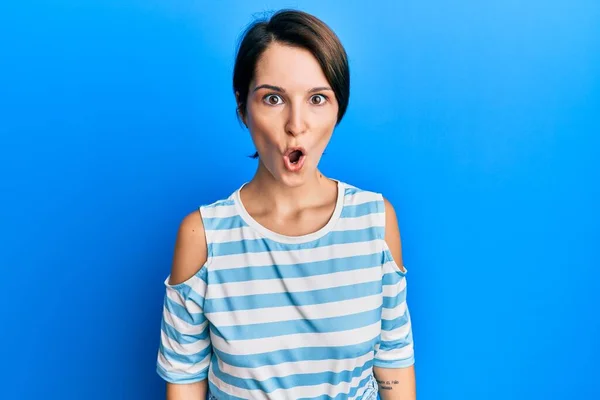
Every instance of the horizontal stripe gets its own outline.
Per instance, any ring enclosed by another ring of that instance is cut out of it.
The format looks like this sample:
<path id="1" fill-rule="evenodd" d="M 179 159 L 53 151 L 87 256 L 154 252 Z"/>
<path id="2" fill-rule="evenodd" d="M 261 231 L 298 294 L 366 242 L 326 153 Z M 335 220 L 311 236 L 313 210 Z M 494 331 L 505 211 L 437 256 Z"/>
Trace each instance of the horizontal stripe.
<path id="1" fill-rule="evenodd" d="M 361 355 L 354 355 L 350 358 L 335 359 L 305 360 L 294 362 L 287 361 L 273 365 L 265 365 L 250 368 L 246 367 L 238 367 L 225 363 L 220 357 L 215 357 L 220 370 L 224 373 L 242 379 L 255 379 L 260 381 L 276 377 L 283 377 L 298 374 L 306 374 L 310 373 L 328 371 L 337 373 L 346 370 L 349 365 L 362 365 L 373 358 L 373 352 L 372 348 L 368 348 L 367 352 Z"/>
<path id="2" fill-rule="evenodd" d="M 382 308 L 382 314 L 381 316 L 382 320 L 393 320 L 404 314 L 407 308 L 406 302 L 402 302 L 395 307 L 393 308 Z"/>
<path id="3" fill-rule="evenodd" d="M 208 329 L 208 323 L 203 324 L 205 328 L 200 332 L 196 334 L 189 334 L 183 333 L 179 331 L 173 326 L 167 323 L 165 319 L 163 319 L 162 324 L 162 329 L 165 334 L 170 338 L 181 344 L 189 344 L 194 343 L 200 340 L 205 340 L 209 338 Z"/>
<path id="4" fill-rule="evenodd" d="M 367 191 L 361 190 L 356 191 L 348 190 L 346 192 L 344 204 L 347 206 L 355 206 L 376 201 L 383 201 L 382 196 L 379 194 Z"/>
<path id="5" fill-rule="evenodd" d="M 362 379 L 358 382 L 354 381 L 353 384 L 348 393 L 338 393 L 335 397 L 325 396 L 321 396 L 317 399 L 322 400 L 353 400 L 359 398 L 364 398 L 361 396 L 373 396 L 373 398 L 377 398 L 376 393 L 377 395 L 376 389 L 368 386 L 370 381 L 374 380 L 374 377 L 371 372 L 370 374 L 363 374 Z M 367 388 L 369 391 L 368 395 L 366 392 Z M 365 397 L 365 399 L 369 399 L 372 397 Z M 298 400 L 307 400 L 302 398 Z"/>
<path id="6" fill-rule="evenodd" d="M 269 338 L 277 338 L 277 340 L 286 340 L 288 335 L 305 334 L 309 334 L 313 333 L 317 334 L 350 331 L 379 322 L 381 313 L 379 307 L 375 309 L 349 315 L 317 319 L 304 319 L 257 324 L 222 327 L 214 327 L 212 334 L 220 337 L 230 342 L 236 340 L 247 340 Z"/>
<path id="7" fill-rule="evenodd" d="M 254 229 L 249 226 L 241 226 L 243 227 L 234 228 L 227 230 L 213 230 L 210 236 L 210 240 L 212 244 L 218 243 L 237 242 L 235 241 L 258 239 L 262 237 Z M 332 231 L 361 230 L 374 226 L 384 228 L 384 219 L 370 214 L 354 218 L 340 218 L 331 229 Z"/>
<path id="8" fill-rule="evenodd" d="M 216 244 L 234 242 L 245 240 L 253 240 L 260 239 L 262 236 L 253 228 L 249 226 L 243 226 L 239 227 L 226 230 L 210 231 L 210 238 L 211 246 L 215 246 Z"/>
<path id="9" fill-rule="evenodd" d="M 397 272 L 387 272 L 384 270 L 382 270 L 383 274 L 382 279 L 382 283 L 384 286 L 389 285 L 394 285 L 398 284 L 401 280 L 405 279 L 404 275 L 400 274 Z"/>
<path id="10" fill-rule="evenodd" d="M 239 215 L 235 215 L 231 217 L 219 218 L 203 218 L 204 231 L 211 231 L 226 230 L 243 227 L 248 225 Z"/>
<path id="11" fill-rule="evenodd" d="M 187 296 L 183 297 L 179 292 L 170 288 L 167 288 L 166 293 L 166 297 L 172 302 L 178 305 L 186 310 L 190 314 L 197 314 L 202 313 L 202 306 L 204 302 L 204 297 L 187 285 L 186 288 L 179 290 L 187 292 Z M 197 286 L 197 290 L 204 292 L 206 289 L 205 283 Z M 202 282 L 201 280 L 198 281 Z"/>
<path id="12" fill-rule="evenodd" d="M 408 336 L 395 340 L 381 341 L 380 352 L 385 351 L 389 352 L 390 351 L 394 351 L 398 352 L 405 347 L 410 346 L 412 345 L 412 341 L 408 340 Z M 406 351 L 410 351 L 410 348 L 409 350 Z"/>
<path id="13" fill-rule="evenodd" d="M 338 244 L 327 246 L 323 246 L 305 250 L 294 250 L 274 251 L 262 253 L 255 253 L 250 256 L 247 254 L 241 254 L 213 257 L 210 267 L 211 272 L 226 269 L 257 267 L 275 265 L 282 265 L 297 264 L 329 260 L 333 258 L 339 258 L 340 255 L 347 256 L 363 255 L 372 254 L 380 249 L 378 241 Z"/>
<path id="14" fill-rule="evenodd" d="M 303 374 L 297 374 L 280 377 L 273 377 L 265 380 L 259 381 L 255 379 L 245 379 L 236 377 L 223 372 L 219 368 L 219 364 L 213 359 L 211 367 L 216 377 L 227 384 L 249 391 L 261 390 L 270 394 L 280 391 L 287 391 L 289 396 L 289 389 L 327 384 L 334 386 L 343 386 L 343 384 L 347 384 L 356 378 L 362 376 L 365 371 L 370 371 L 372 367 L 372 359 L 368 360 L 363 365 L 356 365 L 351 369 L 338 372 L 327 371 L 321 372 L 314 372 Z"/>
<path id="15" fill-rule="evenodd" d="M 382 284 L 383 297 L 396 297 L 398 296 L 405 291 L 406 287 L 406 281 L 405 279 L 402 279 L 395 284 L 385 285 Z"/>
<path id="16" fill-rule="evenodd" d="M 222 201 L 210 206 L 203 206 L 199 208 L 203 217 L 208 218 L 226 218 L 231 217 L 237 215 L 237 211 L 234 200 L 233 199 L 225 201 Z"/>
<path id="17" fill-rule="evenodd" d="M 358 193 L 369 193 L 352 185 L 350 185 L 346 183 L 345 186 L 345 195 L 346 197 L 354 195 Z"/>
<path id="18" fill-rule="evenodd" d="M 284 307 L 291 306 L 298 306 L 316 304 L 334 302 L 370 296 L 381 292 L 381 282 L 376 281 L 360 284 L 356 284 L 340 287 L 327 289 L 293 293 L 280 293 L 233 297 L 217 299 L 207 299 L 205 303 L 205 308 L 206 312 L 216 312 L 233 311 L 266 308 L 270 308 L 274 306 Z"/>
<path id="19" fill-rule="evenodd" d="M 271 322 L 286 321 L 302 319 L 317 319 L 338 316 L 349 315 L 381 307 L 382 303 L 382 299 L 380 295 L 373 295 L 371 296 L 334 302 L 306 305 L 282 307 L 274 307 L 251 310 L 232 311 L 211 313 L 207 313 L 206 317 L 210 320 L 213 325 L 220 327 L 239 325 L 256 324 Z M 387 314 L 391 316 L 387 319 L 393 319 L 393 314 Z"/>
<path id="20" fill-rule="evenodd" d="M 211 204 L 203 206 L 203 208 L 211 209 L 214 208 L 230 205 L 234 204 L 234 202 L 232 196 L 230 196 L 226 199 L 219 200 Z"/>
<path id="21" fill-rule="evenodd" d="M 404 291 L 399 292 L 396 296 L 390 297 L 392 296 L 387 296 L 383 297 L 382 302 L 382 304 L 383 310 L 388 309 L 393 309 L 397 307 L 406 301 L 406 291 L 402 290 Z"/>
<path id="22" fill-rule="evenodd" d="M 252 392 L 240 389 L 230 385 L 220 380 L 214 373 L 213 368 L 209 368 L 208 380 L 214 385 L 214 389 L 211 385 L 211 392 L 219 397 L 219 399 L 231 399 L 229 398 L 248 400 L 246 399 L 259 400 L 275 400 L 274 396 L 269 398 L 265 392 L 258 390 Z"/>
<path id="23" fill-rule="evenodd" d="M 157 361 L 157 363 L 166 373 L 167 371 L 180 376 L 173 376 L 173 379 L 184 380 L 197 378 L 203 371 L 205 376 L 207 375 L 207 369 L 209 366 L 212 354 L 210 353 L 206 355 L 203 359 L 198 362 L 192 363 L 182 362 L 172 358 L 168 358 L 159 350 Z"/>
<path id="24" fill-rule="evenodd" d="M 163 307 L 163 316 L 162 320 L 172 326 L 176 329 L 181 333 L 189 335 L 196 335 L 200 333 L 205 330 L 209 322 L 206 320 L 201 323 L 196 325 L 188 322 L 178 317 L 177 315 L 170 313 L 166 307 Z"/>
<path id="25" fill-rule="evenodd" d="M 193 370 L 193 367 L 199 364 L 204 364 L 204 362 L 207 366 L 210 361 L 211 355 L 210 347 L 206 347 L 197 353 L 188 355 L 180 354 L 162 345 L 161 343 L 158 350 L 161 357 L 158 360 L 163 367 L 168 370 L 175 370 L 179 373 L 184 374 L 189 370 Z"/>
<path id="26" fill-rule="evenodd" d="M 396 346 L 388 348 L 382 348 L 377 352 L 376 359 L 382 361 L 389 361 L 410 360 L 414 355 L 414 348 L 412 343 L 408 343 L 404 346 L 400 347 Z"/>
<path id="27" fill-rule="evenodd" d="M 352 217 L 340 218 L 332 229 L 334 231 L 344 231 L 349 230 L 349 231 L 366 229 L 370 227 L 379 227 L 384 228 L 385 226 L 383 223 L 379 224 L 374 224 L 374 214 L 369 214 L 356 217 Z"/>
<path id="28" fill-rule="evenodd" d="M 392 330 L 381 330 L 381 346 L 383 349 L 384 343 L 390 343 L 408 339 L 410 335 L 412 335 L 411 323 L 407 323 L 402 325 L 396 329 Z"/>
<path id="29" fill-rule="evenodd" d="M 208 374 L 208 368 L 206 368 L 201 371 L 194 374 L 181 373 L 177 373 L 175 369 L 170 365 L 164 367 L 159 361 L 157 364 L 157 371 L 158 375 L 164 379 L 165 381 L 177 384 L 185 384 L 197 382 L 201 381 L 207 378 Z"/>
<path id="30" fill-rule="evenodd" d="M 343 335 L 337 332 L 319 333 L 304 333 L 288 335 L 277 339 L 267 338 L 227 341 L 211 333 L 211 341 L 216 348 L 226 351 L 230 354 L 239 356 L 270 352 L 277 350 L 288 349 L 302 347 L 314 347 L 319 346 L 323 347 L 346 346 L 353 344 L 363 343 L 380 334 L 380 320 L 375 323 L 356 329 L 345 331 Z"/>
<path id="31" fill-rule="evenodd" d="M 384 227 L 370 227 L 358 230 L 333 231 L 322 237 L 308 242 L 296 243 L 282 243 L 266 238 L 252 239 L 232 242 L 212 243 L 212 253 L 213 257 L 221 257 L 231 255 L 242 254 L 248 257 L 248 253 L 254 253 L 290 251 L 313 250 L 317 247 L 324 247 L 339 244 L 344 244 L 362 242 L 366 242 L 379 239 L 383 232 Z"/>
<path id="32" fill-rule="evenodd" d="M 176 316 L 180 319 L 191 325 L 198 325 L 205 322 L 206 318 L 204 314 L 200 312 L 196 313 L 192 313 L 185 307 L 180 304 L 175 302 L 169 297 L 165 297 L 164 308 L 166 311 Z"/>
<path id="33" fill-rule="evenodd" d="M 380 209 L 380 203 L 377 199 L 376 201 L 370 201 L 362 204 L 345 206 L 339 218 L 354 218 L 370 214 L 378 214 Z"/>
<path id="34" fill-rule="evenodd" d="M 356 380 L 353 381 L 347 393 L 343 392 L 338 392 L 338 394 L 334 396 L 328 395 L 324 395 L 313 397 L 305 397 L 297 400 L 353 400 L 358 398 L 362 399 L 364 395 L 368 395 L 366 396 L 374 395 L 376 399 L 375 389 L 367 386 L 372 379 L 374 379 L 371 373 L 367 375 L 366 373 L 360 377 L 363 377 L 360 381 L 356 382 Z M 366 389 L 367 389 L 373 392 L 370 394 L 366 394 Z M 368 397 L 369 399 L 372 397 Z"/>
<path id="35" fill-rule="evenodd" d="M 398 329 L 404 326 L 410 322 L 407 310 L 405 307 L 405 312 L 401 315 L 396 318 L 392 319 L 382 319 L 382 330 L 389 331 Z M 402 303 L 405 304 L 407 303 Z"/>
<path id="36" fill-rule="evenodd" d="M 191 343 L 180 343 L 170 337 L 161 329 L 161 343 L 164 350 L 180 357 L 182 361 L 194 359 L 199 362 L 198 357 L 203 358 L 206 354 L 202 353 L 207 349 L 210 351 L 210 339 L 201 340 Z M 170 353 L 165 353 L 168 357 Z M 205 354 L 201 356 L 198 354 Z"/>
<path id="37" fill-rule="evenodd" d="M 229 393 L 227 393 L 221 390 L 215 383 L 213 378 L 213 375 L 209 374 L 208 378 L 208 385 L 210 393 L 217 399 L 238 400 L 248 400 L 248 398 L 244 398 L 235 396 Z M 209 399 L 208 396 L 207 399 Z"/>
<path id="38" fill-rule="evenodd" d="M 402 359 L 386 360 L 374 359 L 374 366 L 385 368 L 405 368 L 414 365 L 414 354 L 410 356 Z"/>
<path id="39" fill-rule="evenodd" d="M 192 352 L 186 351 L 187 352 L 181 351 L 177 348 L 179 346 L 172 346 L 172 342 L 162 333 L 161 344 L 160 342 L 159 351 L 166 359 L 184 364 L 195 364 L 204 360 L 211 352 L 211 347 L 207 345 L 203 347 L 199 346 Z"/>
<path id="40" fill-rule="evenodd" d="M 359 343 L 355 343 L 345 346 L 338 345 L 329 347 L 320 345 L 312 347 L 304 346 L 291 349 L 279 349 L 272 351 L 254 354 L 250 357 L 240 357 L 235 354 L 231 354 L 221 350 L 216 345 L 212 348 L 218 358 L 229 365 L 241 368 L 257 368 L 267 366 L 274 366 L 286 363 L 298 363 L 306 361 L 331 360 L 342 360 L 361 356 L 368 353 L 373 353 L 380 338 L 379 332 L 363 342 Z"/>
<path id="41" fill-rule="evenodd" d="M 376 265 L 369 268 L 363 268 L 354 270 L 335 272 L 327 274 L 315 275 L 303 277 L 272 279 L 254 280 L 250 282 L 236 282 L 210 285 L 212 286 L 207 294 L 206 300 L 211 300 L 220 298 L 282 293 L 292 293 L 333 288 L 350 285 L 376 281 L 381 282 L 380 266 Z"/>
<path id="42" fill-rule="evenodd" d="M 368 268 L 380 265 L 380 254 L 376 253 L 361 255 L 355 255 L 349 254 L 348 256 L 304 263 L 290 264 L 275 264 L 256 267 L 251 267 L 228 269 L 212 271 L 208 271 L 208 278 L 212 285 L 216 284 L 240 282 L 247 282 L 257 280 L 282 279 L 296 278 L 328 274 L 345 271 L 351 271 L 363 268 Z"/>
<path id="43" fill-rule="evenodd" d="M 361 375 L 354 378 L 349 382 L 343 382 L 337 385 L 329 383 L 324 383 L 319 385 L 305 386 L 297 386 L 290 389 L 278 389 L 267 394 L 262 390 L 249 390 L 228 384 L 217 377 L 211 367 L 209 373 L 209 380 L 221 388 L 222 392 L 231 395 L 243 398 L 273 400 L 285 400 L 290 399 L 311 398 L 324 395 L 331 397 L 339 396 L 340 394 L 347 398 L 351 389 L 369 381 L 372 374 L 372 368 L 365 369 Z"/>

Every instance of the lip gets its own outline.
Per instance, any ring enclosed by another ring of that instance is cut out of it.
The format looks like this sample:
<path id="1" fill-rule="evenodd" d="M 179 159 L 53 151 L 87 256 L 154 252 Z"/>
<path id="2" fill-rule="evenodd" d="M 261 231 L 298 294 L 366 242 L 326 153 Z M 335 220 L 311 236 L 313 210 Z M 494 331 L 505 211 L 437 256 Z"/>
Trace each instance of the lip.
<path id="1" fill-rule="evenodd" d="M 304 164 L 306 158 L 307 152 L 303 147 L 299 146 L 290 147 L 286 150 L 284 154 L 283 153 L 284 164 L 287 170 L 291 172 L 297 172 L 301 170 Z M 302 151 L 302 155 L 299 160 L 295 164 L 291 162 L 289 157 L 292 152 L 296 151 L 297 150 Z"/>

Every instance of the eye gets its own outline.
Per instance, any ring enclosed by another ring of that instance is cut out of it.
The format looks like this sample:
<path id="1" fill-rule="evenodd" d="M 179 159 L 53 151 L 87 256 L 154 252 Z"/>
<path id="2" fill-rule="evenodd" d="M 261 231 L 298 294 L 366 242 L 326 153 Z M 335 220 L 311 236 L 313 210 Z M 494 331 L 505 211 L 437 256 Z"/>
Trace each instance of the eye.
<path id="1" fill-rule="evenodd" d="M 325 103 L 328 100 L 326 96 L 321 94 L 317 94 L 317 95 L 312 96 L 310 100 L 311 104 L 316 105 L 321 105 Z"/>
<path id="2" fill-rule="evenodd" d="M 279 95 L 271 94 L 267 94 L 263 99 L 263 101 L 267 104 L 272 106 L 282 104 L 283 102 L 280 96 Z"/>

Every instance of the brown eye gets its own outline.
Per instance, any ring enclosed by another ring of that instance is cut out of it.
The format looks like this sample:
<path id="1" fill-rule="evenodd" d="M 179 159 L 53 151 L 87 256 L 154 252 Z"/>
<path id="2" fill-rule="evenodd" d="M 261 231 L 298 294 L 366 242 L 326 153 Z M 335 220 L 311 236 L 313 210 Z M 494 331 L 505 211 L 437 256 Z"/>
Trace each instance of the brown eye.
<path id="1" fill-rule="evenodd" d="M 311 100 L 310 100 L 313 105 L 320 105 L 326 102 L 326 97 L 322 95 L 316 95 L 311 97 Z"/>
<path id="2" fill-rule="evenodd" d="M 269 94 L 263 98 L 263 102 L 264 101 L 269 105 L 278 105 L 282 103 L 280 96 L 272 94 Z"/>

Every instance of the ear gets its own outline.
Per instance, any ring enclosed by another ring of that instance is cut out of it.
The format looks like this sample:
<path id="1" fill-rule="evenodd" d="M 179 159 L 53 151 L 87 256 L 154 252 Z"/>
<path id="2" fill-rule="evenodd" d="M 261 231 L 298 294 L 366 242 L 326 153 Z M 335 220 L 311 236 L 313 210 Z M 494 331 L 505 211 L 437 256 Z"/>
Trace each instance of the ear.
<path id="1" fill-rule="evenodd" d="M 246 119 L 243 112 L 242 111 L 240 101 L 240 96 L 238 91 L 236 91 L 235 93 L 237 108 L 236 108 L 240 119 L 241 119 L 245 126 L 247 127 Z"/>

